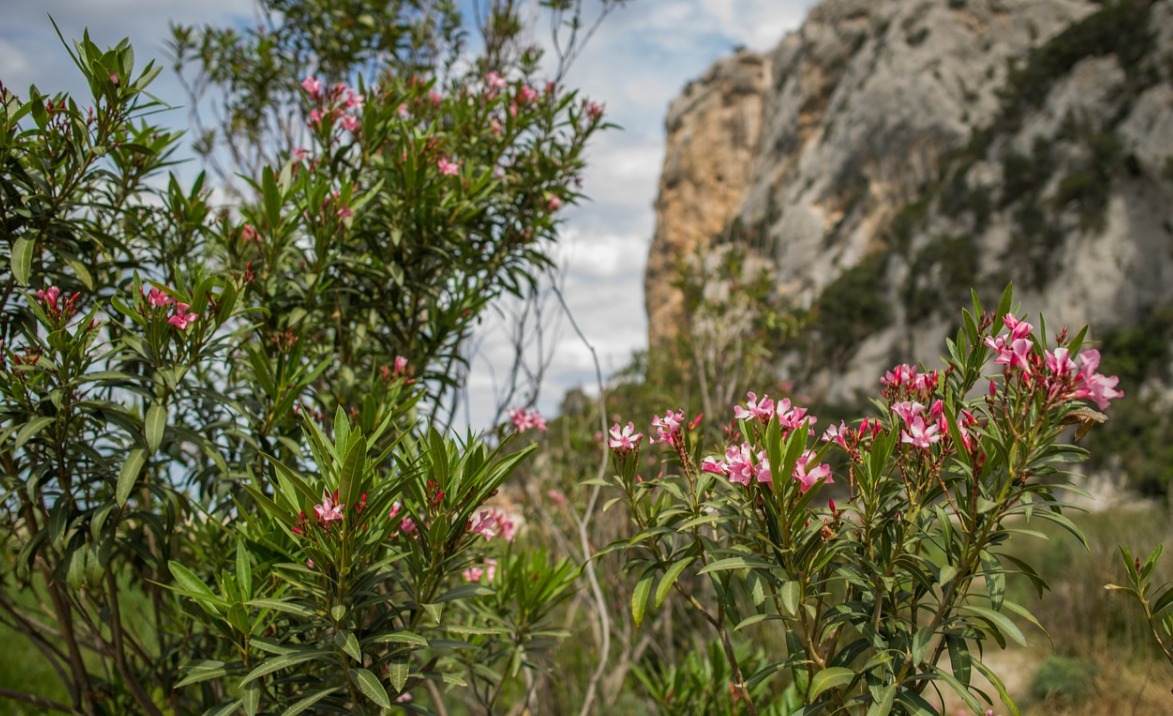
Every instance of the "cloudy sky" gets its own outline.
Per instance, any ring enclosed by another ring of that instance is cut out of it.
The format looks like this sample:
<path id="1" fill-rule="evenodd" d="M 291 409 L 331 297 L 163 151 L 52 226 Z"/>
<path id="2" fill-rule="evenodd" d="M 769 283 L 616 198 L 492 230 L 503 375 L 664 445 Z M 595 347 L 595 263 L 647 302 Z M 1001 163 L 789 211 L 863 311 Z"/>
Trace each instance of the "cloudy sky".
<path id="1" fill-rule="evenodd" d="M 654 222 L 652 209 L 663 153 L 663 119 L 669 102 L 689 80 L 698 77 L 715 60 L 739 45 L 768 50 L 800 22 L 813 0 L 634 0 L 609 16 L 571 70 L 566 82 L 606 105 L 608 119 L 624 128 L 601 136 L 591 150 L 583 190 L 592 200 L 568 213 L 559 253 L 564 267 L 564 294 L 574 318 L 598 352 L 605 375 L 626 365 L 633 351 L 646 346 L 642 275 Z M 129 36 L 140 68 L 151 57 L 165 63 L 165 43 L 170 22 L 224 24 L 249 21 L 253 13 L 247 0 L 0 0 L 0 81 L 23 95 L 31 83 L 46 92 L 65 90 L 81 95 L 84 90 L 50 23 L 51 14 L 67 39 L 79 37 L 86 27 L 97 44 L 105 47 Z M 552 415 L 566 389 L 594 384 L 594 368 L 588 351 L 553 304 L 547 306 L 546 352 L 551 356 L 538 407 Z M 473 427 L 483 427 L 493 412 L 495 375 L 503 374 L 508 364 L 507 322 L 489 321 L 480 340 L 469 387 L 468 415 Z M 152 89 L 160 98 L 179 106 L 185 99 L 175 78 L 164 70 Z M 173 126 L 186 126 L 186 110 L 177 110 L 160 121 Z"/>

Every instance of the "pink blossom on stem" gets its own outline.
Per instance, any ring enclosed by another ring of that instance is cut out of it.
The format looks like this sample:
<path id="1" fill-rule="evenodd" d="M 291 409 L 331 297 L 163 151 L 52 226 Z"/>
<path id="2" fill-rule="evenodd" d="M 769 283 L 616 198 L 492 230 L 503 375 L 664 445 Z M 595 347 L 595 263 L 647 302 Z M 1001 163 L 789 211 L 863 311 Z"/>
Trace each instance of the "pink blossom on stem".
<path id="1" fill-rule="evenodd" d="M 495 71 L 491 71 L 485 74 L 484 78 L 486 89 L 491 95 L 495 95 L 496 91 L 503 89 L 507 86 L 507 80 Z"/>
<path id="2" fill-rule="evenodd" d="M 710 456 L 704 458 L 701 463 L 700 469 L 703 472 L 725 476 L 729 476 L 729 468 L 724 462 L 714 457 Z"/>
<path id="3" fill-rule="evenodd" d="M 1033 327 L 1030 323 L 1018 319 L 1012 314 L 1007 313 L 1003 318 L 1003 322 L 1009 331 L 1012 340 L 1017 340 L 1029 337 L 1033 331 Z"/>
<path id="4" fill-rule="evenodd" d="M 800 483 L 800 492 L 804 494 L 819 481 L 823 480 L 825 484 L 833 484 L 830 466 L 825 463 L 820 463 L 808 469 L 809 464 L 815 457 L 815 453 L 809 450 L 804 452 L 797 461 L 792 475 L 794 479 Z"/>
<path id="5" fill-rule="evenodd" d="M 510 419 L 513 423 L 518 433 L 523 433 L 530 429 L 535 429 L 542 432 L 547 431 L 547 425 L 546 421 L 537 410 L 513 409 L 509 409 L 508 414 Z"/>
<path id="6" fill-rule="evenodd" d="M 465 582 L 472 583 L 480 581 L 484 573 L 484 568 L 477 566 L 472 566 L 462 570 L 462 576 Z"/>
<path id="7" fill-rule="evenodd" d="M 683 411 L 673 413 L 670 409 L 664 416 L 653 417 L 652 426 L 656 431 L 657 437 L 650 440 L 651 443 L 665 442 L 673 446 L 679 445 L 681 438 L 681 426 L 685 419 Z"/>
<path id="8" fill-rule="evenodd" d="M 193 322 L 199 318 L 199 313 L 188 312 L 189 305 L 181 302 L 175 302 L 175 314 L 168 318 L 168 323 L 180 330 L 186 330 Z"/>
<path id="9" fill-rule="evenodd" d="M 174 303 L 174 299 L 156 287 L 152 287 L 149 292 L 147 298 L 148 303 L 153 307 L 163 307 Z"/>
<path id="10" fill-rule="evenodd" d="M 730 482 L 748 486 L 755 473 L 752 457 L 752 452 L 750 446 L 744 442 L 740 447 L 734 446 L 728 446 L 726 453 L 726 465 Z"/>
<path id="11" fill-rule="evenodd" d="M 927 449 L 932 445 L 940 441 L 941 437 L 939 425 L 935 423 L 927 426 L 922 416 L 918 415 L 906 423 L 907 429 L 901 431 L 901 442 L 913 445 L 918 448 Z"/>
<path id="12" fill-rule="evenodd" d="M 1075 363 L 1069 358 L 1069 352 L 1067 348 L 1060 347 L 1056 349 L 1053 354 L 1051 351 L 1045 351 L 1045 364 L 1053 377 L 1061 379 L 1076 371 Z"/>
<path id="13" fill-rule="evenodd" d="M 588 117 L 592 122 L 597 122 L 603 116 L 604 110 L 604 105 L 591 101 L 586 101 L 585 106 L 585 110 Z"/>
<path id="14" fill-rule="evenodd" d="M 898 388 L 910 383 L 914 380 L 917 374 L 917 369 L 911 365 L 905 364 L 901 364 L 896 366 L 885 374 L 880 381 L 883 386 Z"/>
<path id="15" fill-rule="evenodd" d="M 622 456 L 627 454 L 638 448 L 638 446 L 643 437 L 642 433 L 635 432 L 634 423 L 629 421 L 627 425 L 623 428 L 617 423 L 612 426 L 609 431 L 609 437 L 607 441 L 608 447 L 613 451 Z"/>
<path id="16" fill-rule="evenodd" d="M 547 202 L 547 210 L 550 212 L 554 212 L 563 206 L 563 200 L 556 195 L 550 195 Z"/>
<path id="17" fill-rule="evenodd" d="M 817 422 L 817 418 L 813 416 L 807 417 L 808 409 L 795 406 L 793 406 L 789 400 L 784 398 L 776 403 L 776 415 L 779 423 L 784 431 L 791 431 L 796 429 L 806 421 L 808 425 L 812 425 Z M 808 427 L 808 432 L 813 433 Z"/>
<path id="18" fill-rule="evenodd" d="M 451 176 L 459 175 L 459 163 L 450 160 L 446 157 L 441 157 L 437 162 L 437 167 L 442 175 Z"/>
<path id="19" fill-rule="evenodd" d="M 1079 354 L 1080 366 L 1077 381 L 1078 386 L 1073 396 L 1077 398 L 1087 397 L 1096 403 L 1097 407 L 1102 410 L 1107 408 L 1110 401 L 1124 396 L 1123 392 L 1116 389 L 1120 378 L 1113 376 L 1106 376 L 1097 372 L 1100 361 L 1099 350 L 1090 349 Z"/>
<path id="20" fill-rule="evenodd" d="M 418 527 L 413 518 L 409 516 L 406 516 L 402 518 L 400 527 L 402 532 L 406 535 L 412 536 L 418 533 Z"/>
<path id="21" fill-rule="evenodd" d="M 838 426 L 832 425 L 827 428 L 821 437 L 821 441 L 826 442 L 834 442 L 844 448 L 847 449 L 846 438 L 850 430 L 842 420 Z"/>
<path id="22" fill-rule="evenodd" d="M 394 360 L 394 374 L 397 376 L 403 375 L 407 372 L 408 366 L 408 359 L 401 355 L 397 355 Z"/>
<path id="23" fill-rule="evenodd" d="M 402 119 L 406 119 L 410 116 L 410 112 L 407 103 L 401 103 L 397 108 L 397 112 L 398 116 Z"/>
<path id="24" fill-rule="evenodd" d="M 326 115 L 319 109 L 316 108 L 311 111 L 307 123 L 308 126 L 313 127 L 319 126 Z"/>
<path id="25" fill-rule="evenodd" d="M 320 521 L 328 525 L 330 522 L 343 519 L 343 515 L 342 510 L 345 505 L 340 503 L 336 503 L 337 495 L 337 491 L 332 495 L 327 492 L 324 494 L 322 503 L 314 506 L 314 510 L 317 517 Z"/>
<path id="26" fill-rule="evenodd" d="M 364 107 L 365 101 L 365 96 L 353 89 L 347 89 L 346 94 L 345 107 L 348 109 L 360 109 Z"/>
<path id="27" fill-rule="evenodd" d="M 528 85 L 522 85 L 519 89 L 517 95 L 517 99 L 520 104 L 527 104 L 532 102 L 538 98 L 538 92 L 532 87 Z"/>
<path id="28" fill-rule="evenodd" d="M 907 424 L 911 422 L 914 417 L 920 415 L 924 410 L 925 406 L 917 402 L 905 401 L 892 405 L 891 410 Z"/>
<path id="29" fill-rule="evenodd" d="M 321 95 L 323 85 L 322 81 L 313 76 L 308 76 L 301 82 L 301 87 L 312 97 L 316 99 Z"/>
<path id="30" fill-rule="evenodd" d="M 738 405 L 734 405 L 734 414 L 736 419 L 741 420 L 757 419 L 763 423 L 768 423 L 775 413 L 775 403 L 764 394 L 759 400 L 754 392 L 747 392 L 747 401 L 745 407 Z"/>
<path id="31" fill-rule="evenodd" d="M 347 114 L 343 114 L 339 121 L 342 128 L 353 134 L 357 132 L 361 125 L 360 120 L 355 116 Z"/>

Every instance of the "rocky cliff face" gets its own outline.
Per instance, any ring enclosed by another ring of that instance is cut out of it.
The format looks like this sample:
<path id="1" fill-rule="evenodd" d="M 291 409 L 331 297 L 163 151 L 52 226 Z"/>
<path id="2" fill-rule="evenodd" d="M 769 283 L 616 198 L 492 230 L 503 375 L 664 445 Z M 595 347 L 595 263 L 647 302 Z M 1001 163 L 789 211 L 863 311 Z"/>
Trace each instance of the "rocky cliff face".
<path id="1" fill-rule="evenodd" d="M 743 52 L 719 62 L 674 102 L 668 116 L 668 143 L 647 277 L 650 342 L 655 346 L 673 333 L 682 309 L 668 281 L 683 255 L 726 240 L 735 226 L 773 259 L 779 294 L 796 309 L 814 309 L 812 326 L 783 359 L 782 370 L 828 400 L 849 400 L 897 360 L 935 361 L 973 286 L 988 299 L 1013 280 L 1025 309 L 1046 312 L 1052 326 L 1090 322 L 1100 333 L 1137 323 L 1173 297 L 1173 0 L 825 0 L 767 56 Z"/>

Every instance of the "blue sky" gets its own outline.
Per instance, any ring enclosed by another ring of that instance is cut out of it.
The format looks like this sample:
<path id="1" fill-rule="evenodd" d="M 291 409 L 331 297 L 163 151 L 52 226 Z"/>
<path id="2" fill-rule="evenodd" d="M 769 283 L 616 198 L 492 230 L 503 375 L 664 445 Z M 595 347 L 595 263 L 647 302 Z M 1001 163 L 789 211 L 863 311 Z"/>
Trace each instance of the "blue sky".
<path id="1" fill-rule="evenodd" d="M 624 128 L 601 136 L 591 149 L 583 190 L 591 200 L 568 213 L 559 252 L 565 277 L 564 294 L 578 324 L 598 351 L 605 374 L 625 366 L 632 352 L 646 345 L 642 276 L 654 223 L 653 206 L 663 154 L 663 120 L 669 102 L 689 80 L 700 76 L 711 63 L 741 44 L 760 51 L 773 48 L 788 30 L 796 28 L 814 0 L 634 0 L 610 15 L 573 67 L 566 83 L 607 106 L 607 118 Z M 166 66 L 165 47 L 169 22 L 225 24 L 250 21 L 254 13 L 248 0 L 0 0 L 0 81 L 23 96 L 31 83 L 46 93 L 64 90 L 82 95 L 85 90 L 47 18 L 52 14 L 67 39 L 79 37 L 85 27 L 99 46 L 111 45 L 128 36 L 140 67 L 153 57 Z M 566 388 L 593 386 L 594 369 L 588 352 L 563 319 L 548 326 L 546 350 L 552 358 L 538 405 L 546 414 L 553 413 Z M 473 427 L 483 427 L 493 408 L 494 375 L 505 372 L 510 351 L 505 322 L 487 321 L 469 382 L 469 415 Z M 176 78 L 166 68 L 152 88 L 161 99 L 179 106 L 185 99 Z M 160 121 L 179 127 L 186 126 L 186 110 L 178 109 Z M 545 41 L 544 23 L 535 33 L 535 41 Z M 547 314 L 558 314 L 552 304 Z"/>

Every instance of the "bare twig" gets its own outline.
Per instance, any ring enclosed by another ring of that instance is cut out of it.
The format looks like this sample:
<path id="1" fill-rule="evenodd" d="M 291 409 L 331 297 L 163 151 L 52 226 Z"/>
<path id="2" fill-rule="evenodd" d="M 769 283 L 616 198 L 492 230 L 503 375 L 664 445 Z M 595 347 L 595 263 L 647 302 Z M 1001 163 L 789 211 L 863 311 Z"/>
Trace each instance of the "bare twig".
<path id="1" fill-rule="evenodd" d="M 588 683 L 579 716 L 588 715 L 594 702 L 599 684 L 607 668 L 610 654 L 610 620 L 606 601 L 595 568 L 589 534 L 589 525 L 593 518 L 600 492 L 600 484 L 595 484 L 593 488 L 582 518 L 577 521 L 581 548 L 586 559 L 585 570 L 596 605 L 600 631 L 601 644 L 598 665 Z M 589 351 L 593 362 L 599 395 L 601 430 L 606 434 L 606 396 L 600 363 L 594 346 L 586 337 L 577 323 L 560 289 L 555 285 L 550 288 L 558 300 L 573 330 Z M 608 462 L 607 452 L 603 450 L 597 473 L 600 480 L 605 476 Z"/>

